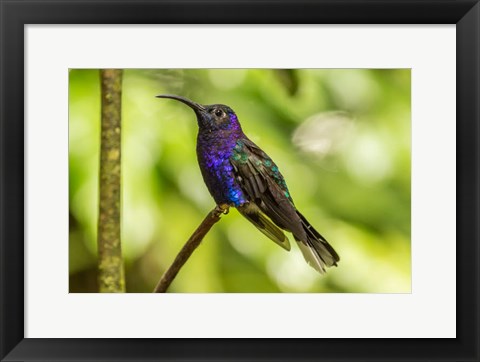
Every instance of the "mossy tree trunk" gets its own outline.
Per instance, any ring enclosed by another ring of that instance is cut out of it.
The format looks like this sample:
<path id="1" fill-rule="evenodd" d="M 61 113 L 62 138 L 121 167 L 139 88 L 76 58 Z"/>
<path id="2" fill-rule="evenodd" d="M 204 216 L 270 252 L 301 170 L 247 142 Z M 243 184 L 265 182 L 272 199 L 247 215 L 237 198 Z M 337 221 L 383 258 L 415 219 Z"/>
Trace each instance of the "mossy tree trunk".
<path id="1" fill-rule="evenodd" d="M 121 247 L 120 227 L 121 217 L 121 209 L 120 205 L 121 197 L 121 92 L 123 71 L 115 69 L 100 70 L 101 88 L 101 140 L 100 163 L 100 179 L 98 233 L 98 248 L 99 292 L 125 292 L 124 268 Z"/>

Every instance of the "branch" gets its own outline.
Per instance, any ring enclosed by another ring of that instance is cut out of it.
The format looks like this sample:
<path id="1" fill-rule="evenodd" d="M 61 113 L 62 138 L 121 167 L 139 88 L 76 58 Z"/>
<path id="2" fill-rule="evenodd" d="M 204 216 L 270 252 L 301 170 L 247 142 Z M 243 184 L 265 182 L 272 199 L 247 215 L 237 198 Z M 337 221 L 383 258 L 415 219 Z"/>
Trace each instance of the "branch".
<path id="1" fill-rule="evenodd" d="M 125 286 L 123 262 L 121 250 L 120 227 L 121 163 L 121 94 L 122 70 L 106 69 L 100 70 L 101 86 L 101 136 L 99 202 L 98 233 L 98 246 L 99 292 L 125 292 Z"/>
<path id="2" fill-rule="evenodd" d="M 181 250 L 170 267 L 166 271 L 161 278 L 154 290 L 154 293 L 164 293 L 168 288 L 182 267 L 192 254 L 195 249 L 199 246 L 204 237 L 209 231 L 213 225 L 219 221 L 221 214 L 228 213 L 228 207 L 221 205 L 223 206 L 217 206 L 212 210 L 209 213 L 197 228 Z"/>

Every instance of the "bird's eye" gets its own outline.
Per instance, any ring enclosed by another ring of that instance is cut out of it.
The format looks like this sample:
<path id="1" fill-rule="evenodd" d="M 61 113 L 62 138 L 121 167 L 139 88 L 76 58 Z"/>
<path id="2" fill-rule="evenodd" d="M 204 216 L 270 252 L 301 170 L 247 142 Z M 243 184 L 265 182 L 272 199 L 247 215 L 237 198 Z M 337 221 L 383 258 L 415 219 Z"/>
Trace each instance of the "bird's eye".
<path id="1" fill-rule="evenodd" d="M 217 117 L 221 117 L 223 115 L 223 111 L 220 109 L 216 109 L 214 112 Z"/>

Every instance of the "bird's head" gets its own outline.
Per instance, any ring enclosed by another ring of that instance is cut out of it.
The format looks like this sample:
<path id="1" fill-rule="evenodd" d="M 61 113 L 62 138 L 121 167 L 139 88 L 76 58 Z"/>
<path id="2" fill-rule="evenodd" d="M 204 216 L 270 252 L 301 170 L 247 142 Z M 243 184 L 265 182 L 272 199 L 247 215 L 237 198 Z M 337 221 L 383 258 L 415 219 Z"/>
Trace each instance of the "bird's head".
<path id="1" fill-rule="evenodd" d="M 198 124 L 200 130 L 208 132 L 222 130 L 237 130 L 241 131 L 241 127 L 234 111 L 228 106 L 220 104 L 206 105 L 202 105 L 180 96 L 176 95 L 158 95 L 157 98 L 170 98 L 181 102 L 192 108 L 196 115 Z"/>

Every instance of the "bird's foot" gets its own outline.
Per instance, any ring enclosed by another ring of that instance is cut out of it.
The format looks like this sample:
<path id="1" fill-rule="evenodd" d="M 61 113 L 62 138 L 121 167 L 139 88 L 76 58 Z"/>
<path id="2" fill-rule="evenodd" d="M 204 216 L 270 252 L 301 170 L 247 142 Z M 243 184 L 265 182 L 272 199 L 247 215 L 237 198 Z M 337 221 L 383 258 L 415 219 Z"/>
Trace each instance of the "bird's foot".
<path id="1" fill-rule="evenodd" d="M 230 205 L 226 204 L 216 205 L 216 212 L 219 214 L 227 214 L 229 213 L 229 209 Z"/>

